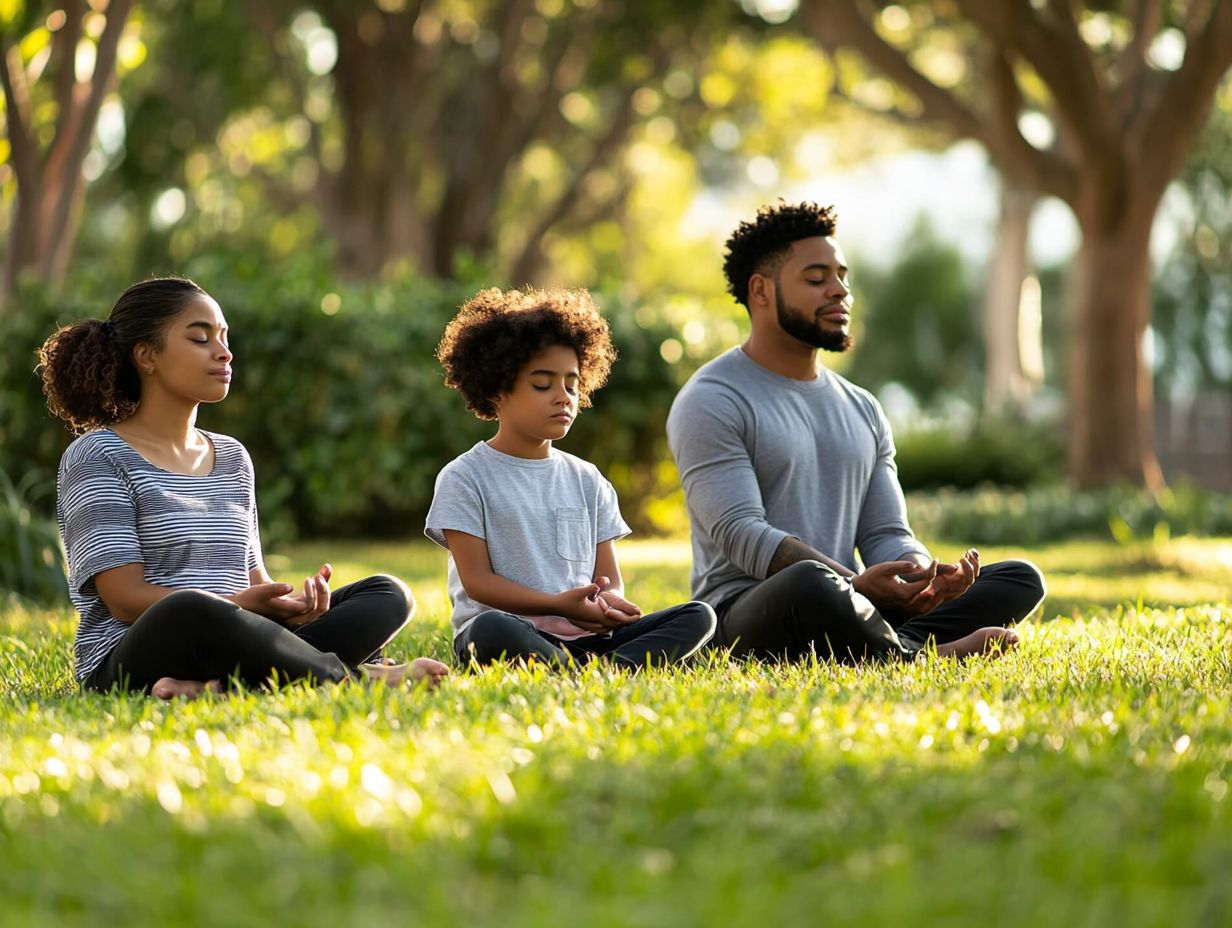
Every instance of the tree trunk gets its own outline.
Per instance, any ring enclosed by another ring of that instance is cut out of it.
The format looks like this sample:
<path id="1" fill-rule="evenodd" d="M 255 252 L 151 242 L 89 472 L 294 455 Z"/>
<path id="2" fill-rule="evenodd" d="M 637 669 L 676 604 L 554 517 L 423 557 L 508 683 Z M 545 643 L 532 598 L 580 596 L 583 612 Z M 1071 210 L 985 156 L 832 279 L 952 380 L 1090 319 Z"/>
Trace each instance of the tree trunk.
<path id="1" fill-rule="evenodd" d="M 1069 381 L 1069 475 L 1081 487 L 1096 487 L 1122 481 L 1157 491 L 1165 485 L 1154 450 L 1152 428 L 1152 382 L 1143 351 L 1150 313 L 1150 227 L 1154 209 L 1138 207 L 1125 209 L 1120 222 L 1110 227 L 1079 215 L 1084 239 L 1075 263 L 1074 322 L 1071 338 Z"/>
<path id="2" fill-rule="evenodd" d="M 1004 174 L 1002 180 L 1000 214 L 994 252 L 990 262 L 984 302 L 983 331 L 985 350 L 985 381 L 984 412 L 995 416 L 1019 414 L 1035 385 L 1024 370 L 1020 325 L 1020 308 L 1024 283 L 1029 273 L 1028 236 L 1030 219 L 1039 195 L 1027 188 L 1013 184 Z"/>
<path id="3" fill-rule="evenodd" d="M 57 40 L 56 126 L 49 145 L 41 146 L 39 127 L 34 124 L 40 110 L 31 107 L 28 79 L 20 54 L 6 36 L 1 43 L 0 76 L 8 118 L 7 134 L 18 187 L 0 293 L 0 311 L 6 310 L 22 274 L 31 274 L 44 282 L 59 283 L 66 274 L 80 220 L 86 185 L 82 170 L 103 99 L 116 78 L 117 49 L 133 0 L 112 0 L 107 7 L 105 24 L 97 43 L 94 70 L 88 81 L 76 81 L 72 61 L 86 6 L 81 2 L 70 8 L 71 20 L 62 27 L 73 40 Z"/>

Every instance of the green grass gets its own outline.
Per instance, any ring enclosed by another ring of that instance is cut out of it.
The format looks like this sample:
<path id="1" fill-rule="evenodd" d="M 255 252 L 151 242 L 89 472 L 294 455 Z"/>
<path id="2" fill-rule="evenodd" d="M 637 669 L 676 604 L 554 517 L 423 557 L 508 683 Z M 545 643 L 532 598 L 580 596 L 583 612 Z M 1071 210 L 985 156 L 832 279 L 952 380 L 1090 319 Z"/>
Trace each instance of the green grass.
<path id="1" fill-rule="evenodd" d="M 82 695 L 74 690 L 68 659 L 73 616 L 0 605 L 0 895 L 4 925 L 333 925 L 337 924 L 554 926 L 851 924 L 1214 925 L 1232 922 L 1232 721 L 1231 540 L 1177 540 L 1125 548 L 1086 542 L 1030 551 L 984 551 L 985 560 L 1024 554 L 1043 566 L 1052 587 L 1041 620 L 1026 624 L 1021 648 L 1000 661 L 865 667 L 744 665 L 713 657 L 689 669 L 628 676 L 594 667 L 571 677 L 501 669 L 458 675 L 433 694 L 352 687 L 240 694 L 169 706 L 144 698 Z M 380 569 L 400 574 L 415 588 L 420 610 L 393 653 L 448 655 L 447 611 L 441 554 L 424 543 L 299 546 L 269 560 L 277 575 L 292 579 L 330 558 L 340 583 Z M 687 596 L 688 545 L 646 542 L 621 547 L 629 587 L 643 608 L 657 608 Z"/>

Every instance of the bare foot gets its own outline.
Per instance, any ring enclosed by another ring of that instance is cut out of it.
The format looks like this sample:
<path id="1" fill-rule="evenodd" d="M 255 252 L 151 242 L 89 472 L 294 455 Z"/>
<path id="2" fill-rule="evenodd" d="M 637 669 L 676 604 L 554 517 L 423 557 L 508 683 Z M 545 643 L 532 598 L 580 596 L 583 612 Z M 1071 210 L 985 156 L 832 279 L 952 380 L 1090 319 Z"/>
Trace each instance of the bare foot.
<path id="1" fill-rule="evenodd" d="M 410 676 L 413 682 L 433 688 L 450 672 L 448 665 L 434 659 L 421 657 L 412 661 L 410 667 Z"/>
<path id="2" fill-rule="evenodd" d="M 169 677 L 162 677 L 151 688 L 151 694 L 160 699 L 169 700 L 174 698 L 195 699 L 206 693 L 222 693 L 219 680 L 202 681 L 181 680 Z"/>
<path id="3" fill-rule="evenodd" d="M 412 684 L 424 683 L 430 687 L 435 686 L 449 671 L 448 666 L 438 661 L 427 658 L 417 658 L 408 664 L 404 662 L 396 662 L 389 658 L 379 658 L 359 666 L 367 680 L 397 687 L 409 679 Z"/>
<path id="4" fill-rule="evenodd" d="M 960 658 L 965 658 L 978 655 L 1001 656 L 1004 652 L 1017 645 L 1019 638 L 1016 632 L 1004 627 L 984 627 L 960 639 L 937 645 L 936 652 L 938 656 L 950 656 Z"/>

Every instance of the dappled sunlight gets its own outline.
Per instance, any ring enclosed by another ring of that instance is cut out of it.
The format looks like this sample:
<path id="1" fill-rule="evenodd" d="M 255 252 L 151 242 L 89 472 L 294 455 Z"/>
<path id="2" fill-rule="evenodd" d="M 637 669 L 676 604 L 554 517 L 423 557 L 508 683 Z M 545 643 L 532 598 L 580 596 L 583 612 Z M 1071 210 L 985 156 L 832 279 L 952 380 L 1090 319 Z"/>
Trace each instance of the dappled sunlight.
<path id="1" fill-rule="evenodd" d="M 74 624 L 66 612 L 0 612 L 0 637 L 9 642 L 0 757 L 0 828 L 17 839 L 25 861 L 49 860 L 101 879 L 118 847 L 128 869 L 174 865 L 188 885 L 220 885 L 267 872 L 283 887 L 277 901 L 249 901 L 263 917 L 314 923 L 348 917 L 362 896 L 381 908 L 445 919 L 503 920 L 516 893 L 522 925 L 567 903 L 572 916 L 600 923 L 615 894 L 670 913 L 682 903 L 720 923 L 757 924 L 753 907 L 804 905 L 855 890 L 870 914 L 903 918 L 896 899 L 930 906 L 981 905 L 986 893 L 1048 895 L 1051 861 L 1115 875 L 1120 892 L 1132 894 L 1167 870 L 1176 854 L 1227 855 L 1232 826 L 1228 784 L 1232 753 L 1227 683 L 1232 677 L 1232 610 L 1227 603 L 1157 610 L 1130 600 L 1109 608 L 1079 597 L 1074 616 L 1022 623 L 1019 645 L 996 659 L 953 660 L 930 653 L 909 664 L 734 661 L 714 650 L 685 667 L 634 673 L 595 662 L 562 674 L 540 666 L 456 670 L 434 691 L 348 685 L 237 692 L 186 702 L 72 693 L 68 657 Z M 383 570 L 401 574 L 416 591 L 421 611 L 390 651 L 449 653 L 443 554 L 419 542 L 338 546 L 347 580 Z M 623 545 L 632 590 L 663 604 L 687 597 L 687 544 L 680 539 Z M 112 891 L 150 906 L 188 894 L 203 920 L 226 921 L 215 894 L 111 875 Z M 1074 545 L 1064 550 L 986 551 L 988 557 L 1025 556 L 1040 563 L 1116 565 L 1145 554 L 1106 545 Z M 0 881 L 7 898 L 25 900 L 36 883 L 29 865 L 15 860 Z M 1177 542 L 1158 554 L 1198 565 L 1221 545 Z M 286 571 L 314 570 L 326 545 L 289 548 Z M 1112 596 L 1122 576 L 1097 570 L 1084 574 L 1093 594 Z M 1167 897 L 1174 913 L 1199 904 L 1191 895 Z M 902 892 L 888 897 L 878 890 L 889 878 Z M 68 862 L 63 847 L 85 849 Z"/>

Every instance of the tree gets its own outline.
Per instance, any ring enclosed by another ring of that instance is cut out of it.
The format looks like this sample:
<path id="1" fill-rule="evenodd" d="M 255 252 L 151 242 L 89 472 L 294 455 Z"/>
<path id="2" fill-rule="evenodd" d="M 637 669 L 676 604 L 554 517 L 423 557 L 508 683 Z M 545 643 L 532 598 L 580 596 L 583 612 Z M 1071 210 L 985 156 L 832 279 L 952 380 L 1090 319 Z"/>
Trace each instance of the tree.
<path id="1" fill-rule="evenodd" d="M 806 29 L 830 50 L 852 50 L 909 96 L 913 113 L 959 137 L 980 141 L 1000 171 L 1024 189 L 1060 198 L 1072 208 L 1083 237 L 1075 263 L 1069 367 L 1069 473 L 1082 486 L 1125 480 L 1155 488 L 1163 485 L 1151 435 L 1152 385 L 1142 349 L 1150 319 L 1150 229 L 1161 198 L 1207 118 L 1215 90 L 1232 61 L 1232 0 L 1194 0 L 1188 3 L 1147 0 L 1083 4 L 1073 0 L 954 0 L 953 4 L 863 2 L 859 0 L 804 0 L 801 8 Z M 941 31 L 987 74 L 968 96 L 960 95 L 913 55 L 912 40 Z M 1046 115 L 1056 135 L 1052 145 L 1038 147 L 1025 138 L 1020 119 L 1030 112 Z"/>
<path id="2" fill-rule="evenodd" d="M 16 192 L 6 251 L 0 305 L 13 293 L 19 277 L 27 273 L 45 281 L 58 282 L 66 272 L 80 215 L 85 188 L 84 168 L 102 103 L 115 82 L 120 44 L 133 4 L 132 0 L 69 0 L 49 12 L 43 4 L 23 4 L 14 18 L 0 25 L 0 76 L 5 106 L 5 131 Z"/>
<path id="3" fill-rule="evenodd" d="M 372 275 L 408 258 L 432 275 L 450 277 L 461 254 L 487 259 L 502 252 L 504 268 L 517 281 L 536 276 L 541 240 L 554 226 L 581 213 L 591 219 L 614 212 L 629 188 L 616 177 L 618 157 L 647 108 L 644 91 L 652 91 L 670 69 L 691 68 L 714 23 L 734 21 L 735 10 L 698 0 L 651 4 L 565 0 L 441 3 L 425 0 L 377 3 L 348 0 L 317 0 L 309 5 L 335 42 L 337 58 L 330 71 L 333 116 L 315 120 L 308 144 L 319 164 L 318 190 L 323 221 L 336 241 L 339 266 L 354 275 Z M 285 26 L 264 7 L 253 13 L 272 43 Z M 550 180 L 525 170 L 527 157 L 553 163 Z M 516 222 L 501 214 L 514 207 Z"/>

